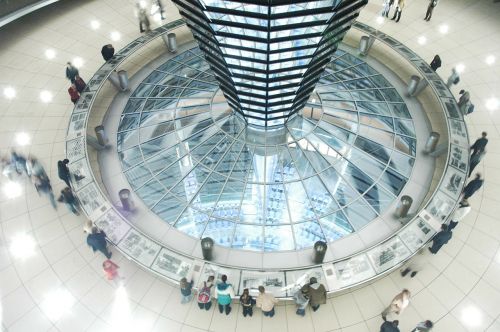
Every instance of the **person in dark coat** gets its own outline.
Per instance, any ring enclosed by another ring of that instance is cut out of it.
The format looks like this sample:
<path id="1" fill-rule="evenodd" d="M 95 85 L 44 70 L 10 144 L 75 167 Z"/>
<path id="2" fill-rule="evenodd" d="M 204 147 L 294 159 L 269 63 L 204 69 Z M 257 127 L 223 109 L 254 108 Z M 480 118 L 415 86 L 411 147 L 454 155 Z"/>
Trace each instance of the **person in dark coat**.
<path id="1" fill-rule="evenodd" d="M 323 284 L 318 283 L 316 277 L 311 277 L 309 284 L 304 285 L 301 290 L 308 299 L 310 304 L 313 311 L 317 311 L 321 304 L 326 304 L 326 290 Z"/>
<path id="2" fill-rule="evenodd" d="M 477 139 L 471 147 L 471 155 L 474 155 L 483 151 L 484 151 L 485 148 L 488 142 L 487 136 L 487 132 L 482 132 L 481 138 Z"/>
<path id="3" fill-rule="evenodd" d="M 452 233 L 449 229 L 448 231 L 448 227 L 446 224 L 442 224 L 441 227 L 441 231 L 439 232 L 434 236 L 432 245 L 429 249 L 429 250 L 432 254 L 436 254 L 441 248 L 444 244 L 448 243 L 448 242 L 452 237 Z"/>
<path id="4" fill-rule="evenodd" d="M 61 194 L 59 198 L 58 199 L 59 202 L 65 203 L 69 210 L 76 215 L 79 215 L 78 208 L 78 202 L 76 198 L 73 194 L 70 187 L 67 187 L 62 190 L 61 189 Z"/>
<path id="5" fill-rule="evenodd" d="M 431 68 L 435 71 L 439 68 L 441 67 L 441 60 L 439 55 L 435 55 L 435 56 L 430 64 Z"/>
<path id="6" fill-rule="evenodd" d="M 469 173 L 468 176 L 470 177 L 472 173 L 475 168 L 480 162 L 485 155 L 486 153 L 486 151 L 484 150 L 480 152 L 472 155 L 470 159 L 469 169 Z"/>
<path id="7" fill-rule="evenodd" d="M 67 159 L 63 159 L 65 160 L 59 160 L 58 163 L 58 177 L 66 183 L 68 187 L 71 187 L 70 180 L 70 173 L 67 163 L 69 163 L 69 160 Z"/>
<path id="8" fill-rule="evenodd" d="M 107 249 L 106 235 L 103 231 L 99 231 L 96 226 L 92 228 L 92 233 L 87 236 L 87 244 L 92 248 L 94 252 L 98 251 L 102 252 L 109 260 L 113 254 Z"/>
<path id="9" fill-rule="evenodd" d="M 103 58 L 106 62 L 111 59 L 114 55 L 115 50 L 111 44 L 107 44 L 102 47 L 101 53 Z"/>
<path id="10" fill-rule="evenodd" d="M 434 9 L 437 5 L 438 4 L 438 0 L 430 0 L 424 20 L 429 21 L 430 21 Z"/>
<path id="11" fill-rule="evenodd" d="M 33 176 L 33 181 L 36 189 L 39 195 L 44 194 L 48 196 L 50 201 L 53 208 L 57 210 L 57 206 L 51 185 L 48 177 L 45 177 Z"/>
<path id="12" fill-rule="evenodd" d="M 481 178 L 481 174 L 477 172 L 475 179 L 472 180 L 468 183 L 464 189 L 463 193 L 464 195 L 463 199 L 467 200 L 470 197 L 478 190 L 480 189 L 484 182 L 483 178 L 482 180 Z"/>
<path id="13" fill-rule="evenodd" d="M 70 80 L 72 84 L 75 82 L 76 76 L 80 75 L 79 74 L 78 68 L 71 64 L 71 62 L 67 62 L 66 73 L 66 78 Z"/>
<path id="14" fill-rule="evenodd" d="M 390 321 L 386 321 L 382 324 L 380 328 L 380 332 L 400 332 L 400 329 L 398 328 L 399 322 L 398 320 L 395 320 L 391 322 Z"/>

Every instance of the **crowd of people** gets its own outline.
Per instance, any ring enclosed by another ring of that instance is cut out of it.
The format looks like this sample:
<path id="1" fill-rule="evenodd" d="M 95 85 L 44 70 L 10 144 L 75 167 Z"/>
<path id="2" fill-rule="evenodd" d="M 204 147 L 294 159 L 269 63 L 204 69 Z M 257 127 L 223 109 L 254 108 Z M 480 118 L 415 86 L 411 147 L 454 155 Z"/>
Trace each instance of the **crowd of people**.
<path id="1" fill-rule="evenodd" d="M 399 22 L 401 18 L 402 12 L 406 5 L 406 0 L 384 0 L 382 6 L 382 10 L 380 14 L 382 16 L 388 18 L 391 10 L 394 6 L 394 13 L 392 18 L 395 22 Z M 438 0 L 429 0 L 429 1 L 424 19 L 426 21 L 430 21 L 431 17 L 435 8 L 438 4 Z"/>

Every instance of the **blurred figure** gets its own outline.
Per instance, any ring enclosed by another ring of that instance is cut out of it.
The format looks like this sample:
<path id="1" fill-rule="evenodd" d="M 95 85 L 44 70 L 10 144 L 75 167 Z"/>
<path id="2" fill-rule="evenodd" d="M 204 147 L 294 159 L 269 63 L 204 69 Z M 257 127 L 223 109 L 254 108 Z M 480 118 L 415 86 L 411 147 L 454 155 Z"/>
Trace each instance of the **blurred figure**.
<path id="1" fill-rule="evenodd" d="M 309 283 L 305 285 L 301 289 L 305 296 L 309 299 L 309 303 L 311 307 L 314 312 L 318 310 L 321 304 L 326 304 L 326 289 L 323 285 L 319 283 L 315 277 L 311 277 Z"/>
<path id="2" fill-rule="evenodd" d="M 470 99 L 470 94 L 468 91 L 462 90 L 459 93 L 460 96 L 458 102 L 457 100 L 457 104 L 463 116 L 467 114 L 467 110 Z"/>
<path id="3" fill-rule="evenodd" d="M 57 207 L 56 202 L 50 182 L 49 178 L 47 177 L 42 177 L 34 176 L 33 178 L 35 187 L 39 195 L 44 194 L 48 196 L 53 208 L 57 210 Z"/>
<path id="4" fill-rule="evenodd" d="M 78 75 L 77 75 L 75 79 L 75 80 L 74 84 L 78 92 L 78 93 L 82 93 L 84 90 L 86 86 L 86 84 L 84 80 Z"/>
<path id="5" fill-rule="evenodd" d="M 94 252 L 99 251 L 102 253 L 109 259 L 111 258 L 112 254 L 108 249 L 106 239 L 106 235 L 103 231 L 99 231 L 97 227 L 93 227 L 91 232 L 87 237 L 87 244 L 92 248 Z"/>
<path id="6" fill-rule="evenodd" d="M 485 180 L 481 179 L 481 175 L 480 173 L 476 173 L 476 177 L 467 184 L 463 191 L 464 196 L 463 199 L 466 200 L 472 196 L 475 192 L 481 188 Z"/>
<path id="7" fill-rule="evenodd" d="M 15 167 L 12 163 L 8 158 L 2 157 L 0 161 L 0 168 L 3 176 L 7 177 L 10 180 L 14 179 L 13 178 L 13 174 L 16 173 Z"/>
<path id="8" fill-rule="evenodd" d="M 193 297 L 192 291 L 193 281 L 192 279 L 189 283 L 186 278 L 182 278 L 180 281 L 181 300 L 181 304 L 185 304 L 191 301 Z"/>
<path id="9" fill-rule="evenodd" d="M 35 176 L 37 177 L 48 178 L 48 177 L 44 168 L 41 164 L 35 157 L 29 156 L 26 162 L 26 167 L 28 174 L 29 177 Z"/>
<path id="10" fill-rule="evenodd" d="M 394 3 L 394 0 L 384 0 L 383 5 L 383 9 L 381 15 L 382 16 L 388 17 L 390 10 L 390 9 Z"/>
<path id="11" fill-rule="evenodd" d="M 165 19 L 164 14 L 164 8 L 162 3 L 161 0 L 156 0 L 157 5 L 159 9 L 159 12 L 161 16 L 161 20 L 164 20 Z"/>
<path id="12" fill-rule="evenodd" d="M 433 326 L 433 322 L 429 320 L 427 320 L 417 324 L 417 326 L 410 332 L 428 332 L 432 330 Z"/>
<path id="13" fill-rule="evenodd" d="M 486 154 L 486 150 L 482 150 L 481 152 L 474 154 L 470 157 L 469 172 L 468 177 L 470 177 L 472 173 L 475 168 L 480 162 L 485 155 Z"/>
<path id="14" fill-rule="evenodd" d="M 459 83 L 460 79 L 459 74 L 455 68 L 454 69 L 453 67 L 452 72 L 448 79 L 446 84 L 448 88 L 451 88 L 452 85 L 455 85 Z"/>
<path id="15" fill-rule="evenodd" d="M 113 280 L 120 279 L 118 272 L 119 266 L 115 263 L 109 259 L 105 261 L 104 261 L 102 265 L 104 273 L 105 273 L 107 279 L 109 280 Z"/>
<path id="16" fill-rule="evenodd" d="M 106 62 L 111 59 L 114 55 L 115 50 L 111 44 L 107 44 L 102 47 L 101 52 L 103 58 Z"/>
<path id="17" fill-rule="evenodd" d="M 61 189 L 61 194 L 59 198 L 58 197 L 58 201 L 64 203 L 71 212 L 76 215 L 79 215 L 78 209 L 79 205 L 77 200 L 76 198 L 69 187 L 67 187 L 62 190 Z"/>
<path id="18" fill-rule="evenodd" d="M 151 31 L 150 27 L 150 23 L 148 15 L 145 8 L 143 8 L 138 2 L 137 7 L 138 11 L 138 15 L 140 31 L 141 33 L 145 32 L 149 32 Z"/>
<path id="19" fill-rule="evenodd" d="M 435 56 L 431 62 L 430 64 L 431 68 L 435 71 L 437 71 L 437 69 L 441 67 L 441 60 L 439 55 L 435 55 Z"/>
<path id="20" fill-rule="evenodd" d="M 447 244 L 452 237 L 453 233 L 449 230 L 447 225 L 442 223 L 441 227 L 441 231 L 436 234 L 433 239 L 432 246 L 428 249 L 432 254 L 436 254 L 442 247 L 443 245 Z"/>
<path id="21" fill-rule="evenodd" d="M 67 62 L 66 71 L 66 76 L 71 82 L 73 85 L 75 82 L 76 76 L 80 75 L 79 74 L 78 68 L 71 64 L 71 62 Z"/>
<path id="22" fill-rule="evenodd" d="M 12 149 L 11 156 L 11 163 L 15 170 L 19 175 L 25 174 L 28 175 L 28 171 L 26 165 L 26 158 L 20 154 L 13 150 Z"/>
<path id="23" fill-rule="evenodd" d="M 57 164 L 58 168 L 58 177 L 66 183 L 68 187 L 71 187 L 70 180 L 70 173 L 69 169 L 67 165 L 69 162 L 68 158 L 63 160 L 59 160 Z"/>
<path id="24" fill-rule="evenodd" d="M 75 105 L 78 100 L 79 100 L 80 96 L 80 95 L 74 83 L 68 88 L 68 92 L 70 96 L 70 99 Z"/>
<path id="25" fill-rule="evenodd" d="M 427 10 L 426 15 L 424 19 L 424 20 L 429 21 L 430 21 L 434 9 L 437 5 L 438 4 L 438 0 L 430 0 L 429 3 Z"/>
<path id="26" fill-rule="evenodd" d="M 488 132 L 482 132 L 481 137 L 482 138 L 477 139 L 471 147 L 471 154 L 472 156 L 485 150 L 486 145 L 488 144 L 487 133 Z"/>
<path id="27" fill-rule="evenodd" d="M 411 296 L 411 292 L 407 289 L 403 289 L 402 292 L 396 295 L 391 302 L 391 303 L 381 314 L 384 321 L 385 321 L 388 314 L 393 312 L 399 315 L 409 304 Z"/>
<path id="28" fill-rule="evenodd" d="M 391 322 L 390 321 L 386 321 L 382 324 L 380 328 L 380 332 L 400 332 L 400 329 L 398 328 L 399 322 L 398 320 L 395 320 Z"/>
<path id="29" fill-rule="evenodd" d="M 309 300 L 302 291 L 301 289 L 298 289 L 294 294 L 293 298 L 296 305 L 296 314 L 301 316 L 304 317 L 307 306 L 309 304 Z"/>

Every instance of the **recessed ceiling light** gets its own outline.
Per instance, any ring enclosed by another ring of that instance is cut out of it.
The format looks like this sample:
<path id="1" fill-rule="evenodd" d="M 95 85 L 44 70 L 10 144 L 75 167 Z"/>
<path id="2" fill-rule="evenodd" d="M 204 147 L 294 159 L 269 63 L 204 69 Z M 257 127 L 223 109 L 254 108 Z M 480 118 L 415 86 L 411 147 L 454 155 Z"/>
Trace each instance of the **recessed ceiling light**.
<path id="1" fill-rule="evenodd" d="M 35 254 L 35 249 L 36 243 L 34 239 L 31 235 L 25 234 L 18 234 L 12 238 L 9 249 L 12 255 L 16 258 L 21 259 L 25 259 L 30 257 Z"/>
<path id="2" fill-rule="evenodd" d="M 31 139 L 30 135 L 24 132 L 21 132 L 16 134 L 15 139 L 18 145 L 23 146 L 29 145 L 31 143 Z"/>
<path id="3" fill-rule="evenodd" d="M 94 30 L 95 30 L 99 29 L 101 25 L 99 21 L 95 20 L 92 20 L 90 23 L 91 28 Z"/>
<path id="4" fill-rule="evenodd" d="M 418 36 L 418 42 L 421 46 L 422 45 L 426 44 L 427 40 L 428 39 L 424 36 L 420 36 L 419 38 Z"/>
<path id="5" fill-rule="evenodd" d="M 41 308 L 48 318 L 52 320 L 53 322 L 59 320 L 63 314 L 68 313 L 75 302 L 75 298 L 73 296 L 68 290 L 64 289 L 56 289 L 45 296 L 45 297 L 41 304 Z"/>
<path id="6" fill-rule="evenodd" d="M 384 23 L 385 20 L 384 19 L 382 16 L 378 16 L 376 19 L 376 21 L 379 25 L 380 24 Z"/>
<path id="7" fill-rule="evenodd" d="M 22 188 L 20 184 L 16 182 L 12 181 L 7 181 L 3 186 L 3 192 L 7 198 L 12 199 L 19 197 L 22 193 Z"/>
<path id="8" fill-rule="evenodd" d="M 146 8 L 147 4 L 146 5 L 146 1 L 142 0 L 138 2 L 140 3 L 139 4 L 141 8 Z"/>
<path id="9" fill-rule="evenodd" d="M 55 50 L 51 49 L 47 49 L 45 52 L 45 54 L 46 58 L 50 60 L 50 59 L 54 59 L 56 55 L 56 54 Z"/>
<path id="10" fill-rule="evenodd" d="M 466 67 L 463 63 L 458 63 L 460 64 L 457 64 L 455 68 L 458 73 L 460 73 L 464 72 L 464 71 Z"/>
<path id="11" fill-rule="evenodd" d="M 72 63 L 75 67 L 80 68 L 82 67 L 84 62 L 82 58 L 78 57 L 77 57 L 72 60 Z"/>
<path id="12" fill-rule="evenodd" d="M 40 98 L 42 102 L 47 103 L 51 102 L 53 97 L 52 93 L 50 91 L 44 90 L 40 92 Z"/>
<path id="13" fill-rule="evenodd" d="M 500 100 L 494 97 L 490 97 L 492 98 L 487 99 L 485 105 L 485 106 L 487 109 L 488 110 L 493 111 L 497 110 L 500 106 Z"/>
<path id="14" fill-rule="evenodd" d="M 112 32 L 111 32 L 110 36 L 113 41 L 117 41 L 121 39 L 121 34 L 119 32 L 115 31 L 114 31 Z"/>
<path id="15" fill-rule="evenodd" d="M 3 93 L 6 99 L 12 99 L 16 97 L 16 90 L 12 87 L 6 87 L 5 89 L 4 87 Z"/>
<path id="16" fill-rule="evenodd" d="M 449 26 L 445 24 L 441 24 L 439 27 L 439 32 L 442 34 L 447 34 L 449 30 Z"/>
<path id="17" fill-rule="evenodd" d="M 161 13 L 155 13 L 157 14 L 153 14 L 153 17 L 154 21 L 159 22 L 163 21 L 162 20 Z"/>
<path id="18" fill-rule="evenodd" d="M 482 322 L 482 316 L 481 312 L 477 308 L 473 306 L 470 306 L 463 309 L 461 314 L 461 319 L 464 324 L 470 327 L 478 327 Z"/>
<path id="19" fill-rule="evenodd" d="M 486 64 L 491 65 L 493 65 L 495 63 L 496 59 L 497 58 L 493 55 L 488 55 L 485 59 Z"/>

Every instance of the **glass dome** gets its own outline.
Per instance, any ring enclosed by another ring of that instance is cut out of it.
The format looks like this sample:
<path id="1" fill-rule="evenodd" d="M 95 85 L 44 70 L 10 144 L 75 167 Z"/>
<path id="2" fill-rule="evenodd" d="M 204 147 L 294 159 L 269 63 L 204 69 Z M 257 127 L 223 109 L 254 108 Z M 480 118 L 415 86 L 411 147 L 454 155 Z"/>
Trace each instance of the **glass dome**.
<path id="1" fill-rule="evenodd" d="M 195 48 L 180 54 L 153 71 L 132 94 L 122 114 L 117 136 L 117 147 L 123 170 L 132 188 L 150 209 L 166 222 L 183 232 L 197 238 L 210 237 L 219 245 L 233 248 L 260 251 L 296 250 L 311 247 L 317 241 L 334 241 L 360 229 L 385 212 L 399 194 L 409 178 L 414 161 L 416 144 L 413 121 L 401 97 L 385 78 L 362 60 L 344 51 L 338 50 L 323 75 L 306 107 L 281 129 L 265 130 L 246 125 L 245 120 L 231 111 L 199 49 Z"/>

